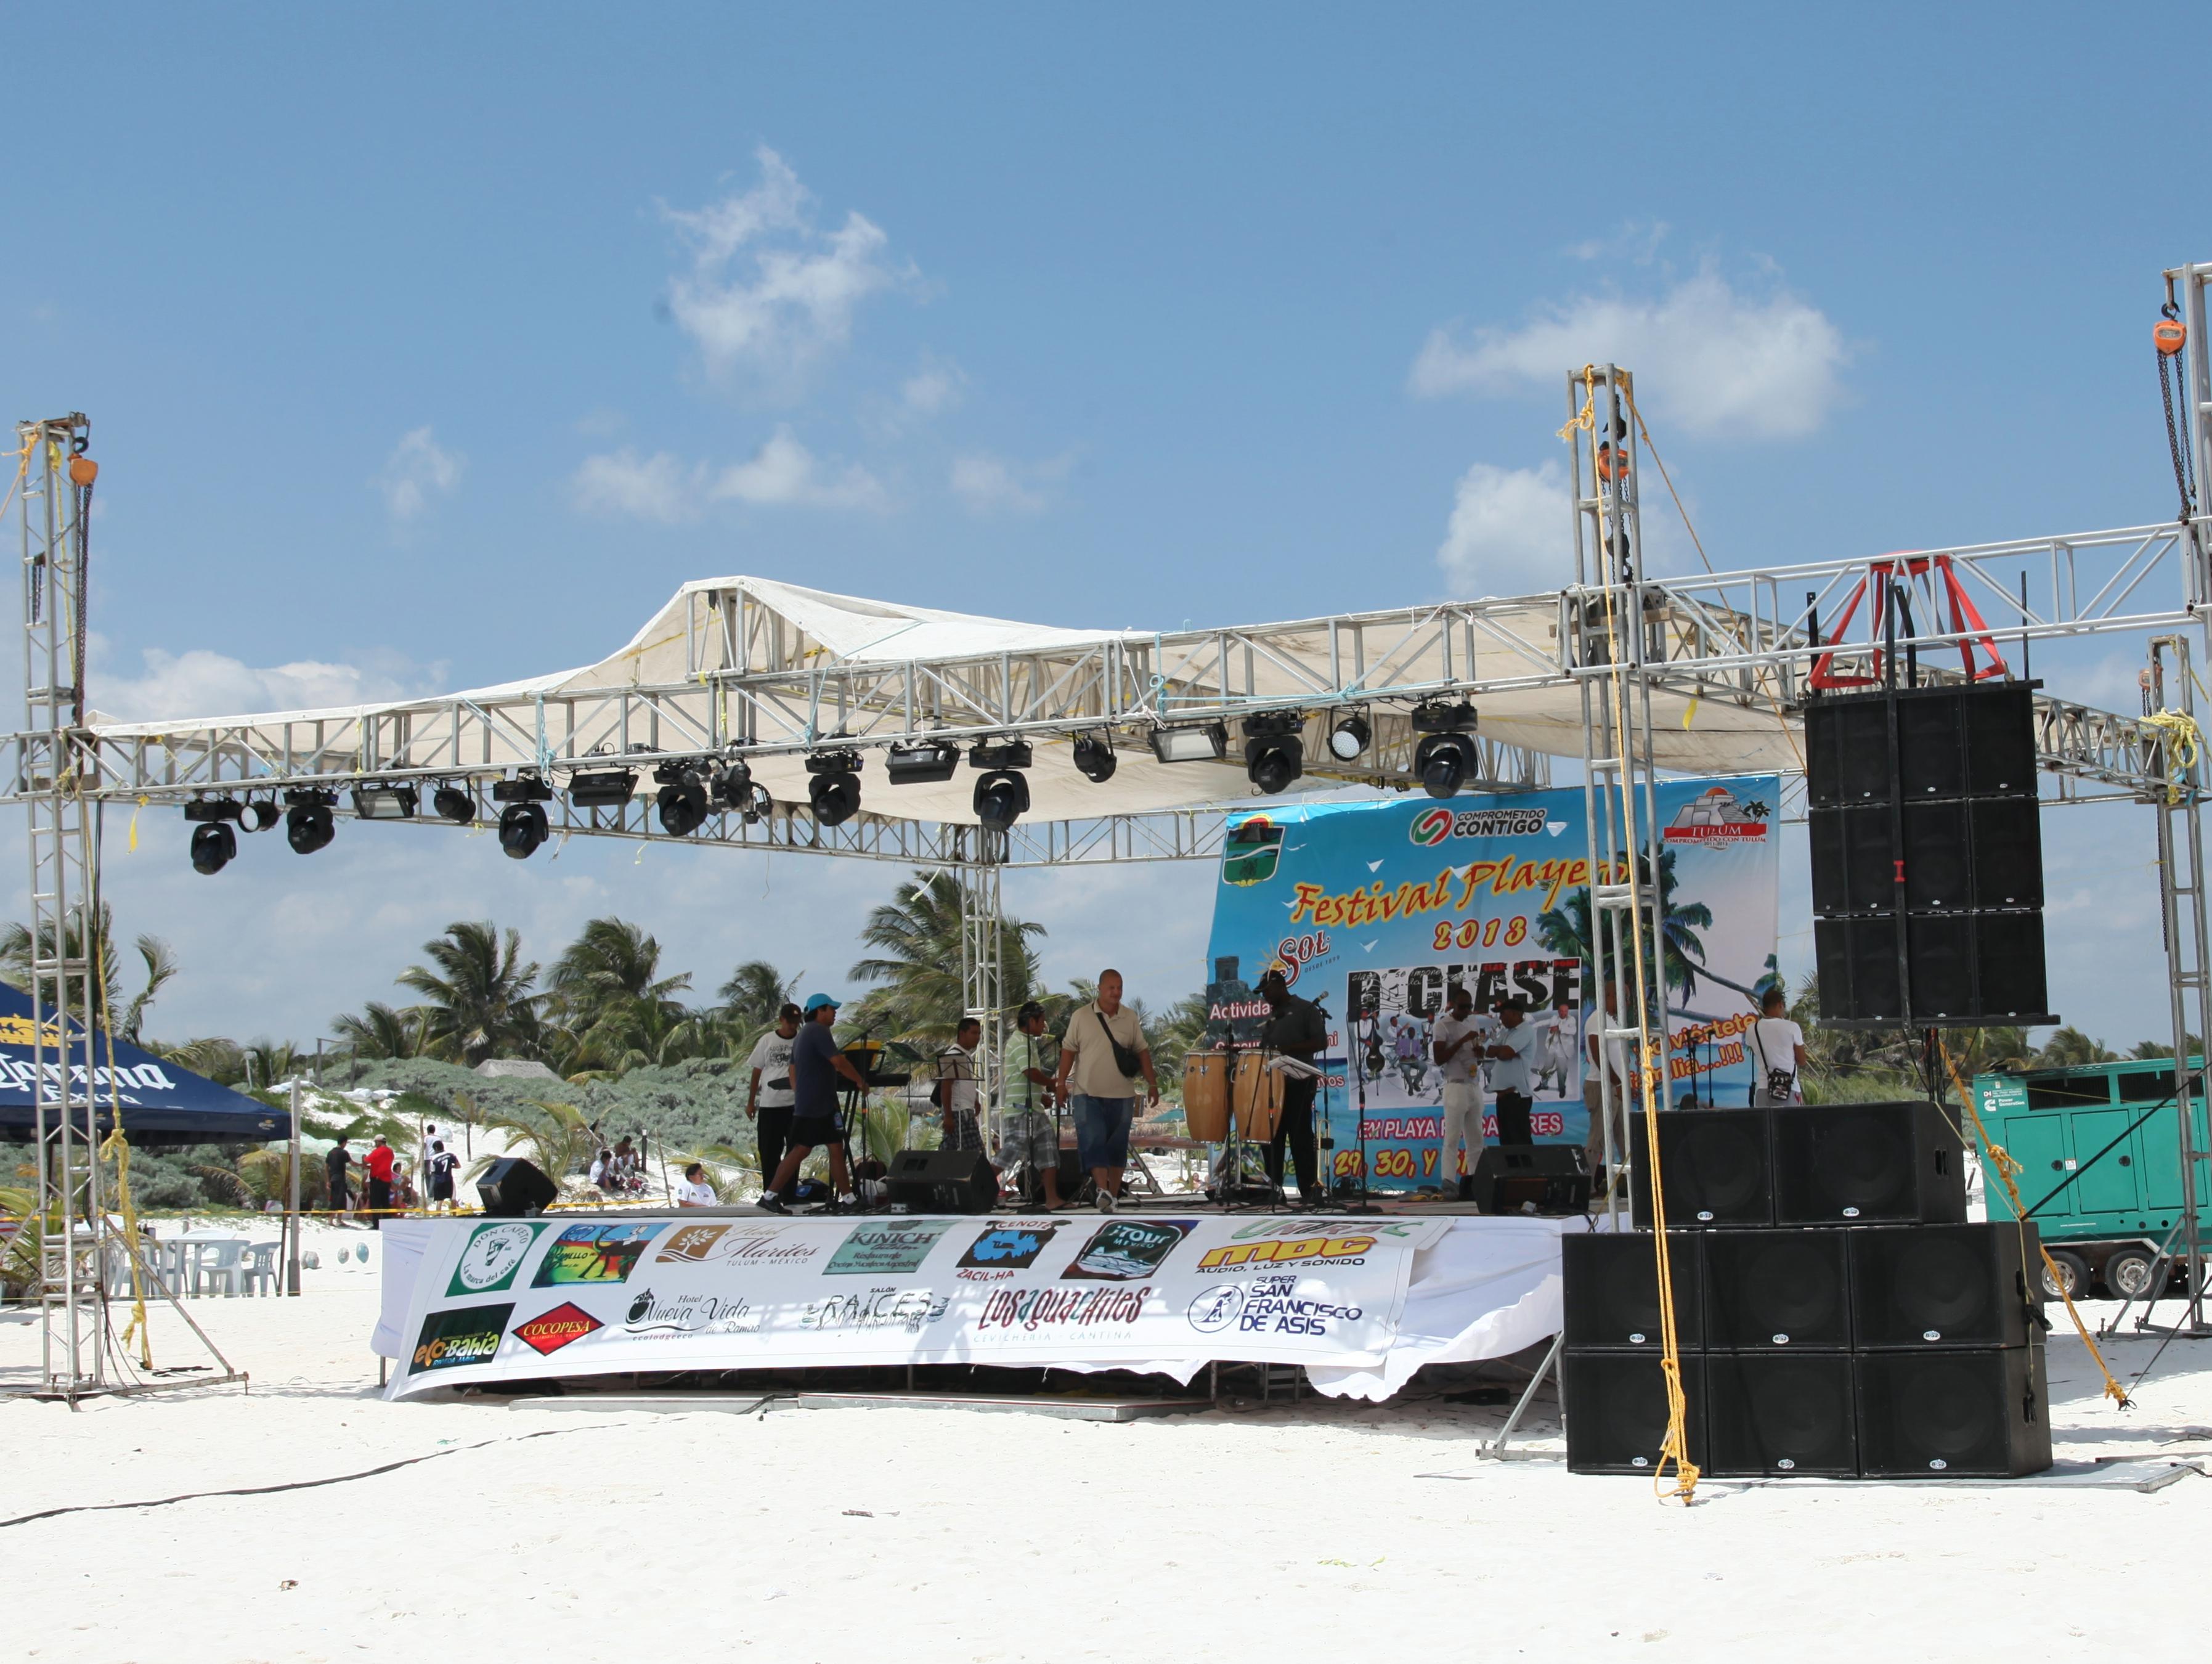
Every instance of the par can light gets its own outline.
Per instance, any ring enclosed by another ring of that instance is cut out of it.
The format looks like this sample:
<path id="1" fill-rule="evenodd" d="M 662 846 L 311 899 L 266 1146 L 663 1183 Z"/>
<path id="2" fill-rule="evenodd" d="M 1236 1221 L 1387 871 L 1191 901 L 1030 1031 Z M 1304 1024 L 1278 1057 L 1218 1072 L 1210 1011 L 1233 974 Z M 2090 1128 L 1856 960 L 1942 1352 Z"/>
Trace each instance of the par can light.
<path id="1" fill-rule="evenodd" d="M 1371 741 L 1371 727 L 1364 714 L 1354 712 L 1341 718 L 1333 728 L 1328 743 L 1332 756 L 1339 761 L 1350 762 L 1363 755 Z"/>
<path id="2" fill-rule="evenodd" d="M 477 810 L 476 800 L 467 789 L 450 783 L 436 788 L 433 796 L 433 810 L 440 818 L 454 824 L 466 825 L 473 822 Z"/>
<path id="3" fill-rule="evenodd" d="M 1075 740 L 1073 748 L 1073 759 L 1077 769 L 1088 779 L 1096 783 L 1103 783 L 1112 778 L 1118 765 L 1118 759 L 1109 734 L 1083 734 Z"/>
<path id="4" fill-rule="evenodd" d="M 282 812 L 275 801 L 271 799 L 252 802 L 242 806 L 239 824 L 245 830 L 256 832 L 267 831 L 275 826 L 282 817 Z"/>
<path id="5" fill-rule="evenodd" d="M 546 841 L 550 825 L 542 803 L 536 801 L 510 802 L 501 814 L 497 836 L 503 852 L 512 859 L 526 859 Z"/>
<path id="6" fill-rule="evenodd" d="M 204 875 L 212 875 L 221 871 L 236 855 L 236 840 L 232 826 L 223 821 L 207 821 L 198 826 L 191 837 L 190 852 L 191 864 L 196 871 Z"/>

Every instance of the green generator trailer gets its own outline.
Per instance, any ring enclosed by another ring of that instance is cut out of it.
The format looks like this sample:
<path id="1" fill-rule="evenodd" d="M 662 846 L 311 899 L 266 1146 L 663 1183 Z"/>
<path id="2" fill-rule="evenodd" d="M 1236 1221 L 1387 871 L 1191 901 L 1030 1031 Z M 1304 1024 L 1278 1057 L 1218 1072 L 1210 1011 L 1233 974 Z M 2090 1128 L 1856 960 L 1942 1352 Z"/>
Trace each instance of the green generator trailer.
<path id="1" fill-rule="evenodd" d="M 2148 1293 L 2160 1249 L 2180 1216 L 2182 1188 L 2174 1064 L 2168 1059 L 2133 1059 L 2124 1062 L 1978 1075 L 1973 1082 L 1976 1104 L 1987 1133 L 2022 1166 L 2015 1179 L 2023 1205 L 2072 1295 L 2102 1293 L 2120 1299 Z M 2015 1216 L 2008 1192 L 1984 1149 L 1981 1156 L 1987 1217 L 1996 1222 Z M 2193 1148 L 2208 1149 L 2201 1057 L 2191 1062 Z M 2200 1158 L 2197 1182 L 2198 1201 L 2212 1232 L 2212 1167 Z M 2047 1292 L 2060 1293 L 2046 1267 Z"/>

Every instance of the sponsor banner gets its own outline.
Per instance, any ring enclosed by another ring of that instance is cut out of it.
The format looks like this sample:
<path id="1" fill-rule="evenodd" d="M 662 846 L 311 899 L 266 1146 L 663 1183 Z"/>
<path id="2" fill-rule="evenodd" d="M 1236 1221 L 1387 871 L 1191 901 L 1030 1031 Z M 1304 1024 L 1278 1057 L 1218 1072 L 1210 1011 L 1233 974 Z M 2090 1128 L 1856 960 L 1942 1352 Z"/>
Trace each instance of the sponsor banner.
<path id="1" fill-rule="evenodd" d="M 476 1381 L 601 1373 L 933 1362 L 1193 1363 L 1215 1359 L 1371 1367 L 1391 1346 L 1417 1253 L 1438 1239 L 1449 1222 L 1281 1216 L 1195 1217 L 1122 1214 L 1090 1217 L 708 1218 L 595 1222 L 440 1221 L 414 1286 L 414 1357 L 392 1381 L 392 1396 Z"/>
<path id="2" fill-rule="evenodd" d="M 1267 1009 L 1253 990 L 1270 966 L 1281 969 L 1296 994 L 1322 1003 L 1331 1026 L 1324 1100 L 1337 1180 L 1359 1175 L 1363 1126 L 1370 1184 L 1380 1189 L 1443 1188 L 1460 1175 L 1442 1173 L 1442 1079 L 1430 1033 L 1452 989 L 1465 986 L 1480 1014 L 1509 993 L 1523 1000 L 1536 1042 L 1530 1061 L 1533 1131 L 1539 1142 L 1583 1142 L 1589 1128 L 1581 1088 L 1594 1010 L 1589 948 L 1592 881 L 1583 792 L 1575 789 L 1289 806 L 1233 818 L 1227 835 L 1209 949 L 1208 1034 L 1212 1042 L 1254 1043 Z M 1760 992 L 1777 983 L 1778 778 L 1765 776 L 1660 781 L 1656 794 L 1662 850 L 1656 881 L 1665 917 L 1667 1101 L 1746 1105 L 1756 1070 L 1746 1039 Z M 1484 1082 L 1483 1137 L 1495 1142 L 1494 1090 Z"/>

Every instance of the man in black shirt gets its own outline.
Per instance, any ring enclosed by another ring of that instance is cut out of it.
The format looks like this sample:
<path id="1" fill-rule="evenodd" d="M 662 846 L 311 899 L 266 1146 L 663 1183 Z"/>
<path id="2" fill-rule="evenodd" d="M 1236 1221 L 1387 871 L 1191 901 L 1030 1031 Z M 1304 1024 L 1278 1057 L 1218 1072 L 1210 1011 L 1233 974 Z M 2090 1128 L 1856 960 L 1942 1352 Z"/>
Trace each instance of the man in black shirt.
<path id="1" fill-rule="evenodd" d="M 1269 1177 L 1279 1188 L 1286 1142 L 1294 1162 L 1301 1203 L 1311 1207 L 1325 1200 L 1325 1192 L 1316 1177 L 1317 1155 L 1313 1116 L 1317 1079 L 1283 1070 L 1281 1118 L 1267 1151 Z M 1292 995 L 1280 970 L 1269 969 L 1256 990 L 1271 1009 L 1260 1034 L 1263 1049 L 1312 1064 L 1328 1044 L 1328 1021 L 1316 1003 Z"/>
<path id="2" fill-rule="evenodd" d="M 796 1180 L 802 1163 L 817 1145 L 827 1145 L 834 1190 L 840 1200 L 850 1198 L 851 1186 L 842 1143 L 837 1082 L 840 1074 L 865 1091 L 866 1081 L 837 1046 L 833 1033 L 838 1007 L 828 995 L 817 993 L 805 1001 L 804 1020 L 791 1047 L 791 1076 L 794 1098 L 787 1150 L 775 1173 L 769 1178 L 757 1204 L 770 1212 L 788 1211 L 782 1196 Z"/>
<path id="3" fill-rule="evenodd" d="M 332 1212 L 349 1212 L 351 1204 L 349 1170 L 352 1161 L 345 1137 L 340 1137 L 334 1147 L 325 1156 L 330 1208 Z"/>

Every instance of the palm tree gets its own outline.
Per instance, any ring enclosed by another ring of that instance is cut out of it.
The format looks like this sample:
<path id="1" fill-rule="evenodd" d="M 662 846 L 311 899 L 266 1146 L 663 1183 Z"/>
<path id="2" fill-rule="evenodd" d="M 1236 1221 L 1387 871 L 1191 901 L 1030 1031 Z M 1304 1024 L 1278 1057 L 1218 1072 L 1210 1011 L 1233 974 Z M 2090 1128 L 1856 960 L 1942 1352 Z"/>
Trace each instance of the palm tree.
<path id="1" fill-rule="evenodd" d="M 506 1133 L 507 1151 L 525 1150 L 532 1162 L 557 1183 L 587 1167 L 600 1141 L 581 1111 L 568 1104 L 529 1100 L 514 1111 L 488 1113 L 481 1123 L 487 1131 Z M 479 1173 L 494 1158 L 489 1155 L 472 1167 L 471 1176 Z"/>
<path id="2" fill-rule="evenodd" d="M 2067 1067 L 2118 1061 L 2119 1056 L 2075 1027 L 2066 1026 L 2059 1027 L 2033 1059 L 2036 1066 L 2045 1068 Z"/>
<path id="3" fill-rule="evenodd" d="M 1684 1002 L 1693 995 L 1699 978 L 1740 993 L 1756 1009 L 1760 991 L 1778 984 L 1771 958 L 1758 982 L 1747 986 L 1720 975 L 1707 966 L 1700 931 L 1714 923 L 1710 908 L 1704 902 L 1677 905 L 1674 899 L 1678 881 L 1674 850 L 1662 850 L 1659 862 L 1660 946 L 1665 986 Z M 1583 984 L 1587 997 L 1595 997 L 1596 985 L 1592 952 L 1591 893 L 1588 887 L 1567 893 L 1559 905 L 1538 915 L 1539 940 L 1554 954 L 1581 960 Z M 1625 955 L 1632 940 L 1618 921 L 1607 919 L 1607 961 L 1617 963 L 1616 954 Z M 1618 862 L 1625 869 L 1625 856 Z"/>
<path id="4" fill-rule="evenodd" d="M 542 1026 L 541 1013 L 545 997 L 532 991 L 540 967 L 520 960 L 519 931 L 510 929 L 502 933 L 489 920 L 449 923 L 443 936 L 423 945 L 436 969 L 412 966 L 396 980 L 424 997 L 428 1054 L 472 1066 L 486 1058 L 509 1053 L 529 1054 L 536 1049 Z"/>
<path id="5" fill-rule="evenodd" d="M 591 920 L 556 963 L 549 980 L 552 992 L 562 1009 L 586 1029 L 611 1009 L 626 1014 L 629 1007 L 641 1003 L 682 1009 L 671 997 L 690 987 L 689 973 L 664 978 L 659 976 L 660 949 L 656 939 L 638 926 L 612 917 Z"/>
<path id="6" fill-rule="evenodd" d="M 96 908 L 90 950 L 98 959 L 103 1011 L 95 1015 L 115 1037 L 137 1045 L 145 1013 L 161 989 L 178 974 L 179 967 L 167 942 L 151 935 L 139 935 L 133 945 L 145 968 L 146 980 L 136 995 L 125 997 L 120 956 L 115 949 L 112 914 L 104 900 Z M 27 926 L 16 922 L 0 933 L 0 979 L 27 993 L 31 981 L 32 933 Z M 66 958 L 84 957 L 86 949 L 75 923 L 64 934 Z M 38 957 L 52 957 L 43 951 Z"/>
<path id="7" fill-rule="evenodd" d="M 955 874 L 917 874 L 895 900 L 874 908 L 862 932 L 863 940 L 882 954 L 854 963 L 848 975 L 854 981 L 884 984 L 860 1001 L 848 1015 L 854 1025 L 915 1045 L 941 1045 L 950 1041 L 963 1007 L 961 886 Z M 1001 1000 L 1011 1009 L 1030 997 L 1038 978 L 1030 938 L 1045 934 L 1042 925 L 1008 918 L 1000 920 Z"/>
<path id="8" fill-rule="evenodd" d="M 404 1059 L 423 1056 L 427 1043 L 427 1014 L 421 1006 L 397 1009 L 380 1002 L 369 1002 L 361 1015 L 342 1015 L 331 1020 L 336 1037 L 349 1044 L 355 1058 L 362 1059 Z"/>

